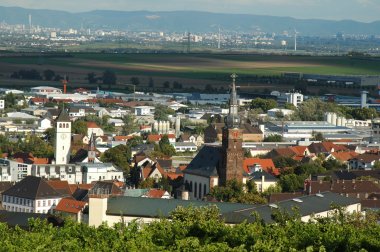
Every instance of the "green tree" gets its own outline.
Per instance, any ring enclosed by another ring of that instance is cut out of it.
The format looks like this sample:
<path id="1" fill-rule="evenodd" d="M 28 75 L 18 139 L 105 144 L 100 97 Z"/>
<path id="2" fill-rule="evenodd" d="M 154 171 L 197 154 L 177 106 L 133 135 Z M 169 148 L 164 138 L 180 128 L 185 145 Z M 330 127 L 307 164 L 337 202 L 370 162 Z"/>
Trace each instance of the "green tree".
<path id="1" fill-rule="evenodd" d="M 251 109 L 260 109 L 264 112 L 266 113 L 269 110 L 277 107 L 277 103 L 276 101 L 272 99 L 267 99 L 257 98 L 253 100 L 252 99 L 251 105 Z"/>
<path id="2" fill-rule="evenodd" d="M 122 128 L 122 132 L 124 135 L 128 135 L 134 133 L 139 130 L 138 124 L 136 122 L 136 117 L 132 114 L 128 114 L 123 117 L 123 122 L 124 124 Z"/>
<path id="3" fill-rule="evenodd" d="M 294 111 L 297 110 L 297 107 L 295 106 L 291 103 L 285 103 L 284 106 L 285 109 L 289 109 Z"/>
<path id="4" fill-rule="evenodd" d="M 55 72 L 53 70 L 49 69 L 48 69 L 44 71 L 43 74 L 44 77 L 46 81 L 50 81 L 54 78 L 55 74 Z"/>
<path id="5" fill-rule="evenodd" d="M 87 136 L 88 130 L 87 123 L 85 121 L 81 120 L 77 120 L 72 123 L 72 132 L 75 134 L 80 134 L 86 136 Z"/>
<path id="6" fill-rule="evenodd" d="M 154 86 L 154 81 L 152 77 L 149 78 L 148 86 L 151 88 L 155 87 Z"/>
<path id="7" fill-rule="evenodd" d="M 140 79 L 137 77 L 132 77 L 130 80 L 133 85 L 135 85 L 135 86 L 140 84 Z"/>
<path id="8" fill-rule="evenodd" d="M 283 137 L 281 135 L 275 134 L 271 134 L 273 135 L 270 135 L 264 138 L 263 141 L 264 142 L 281 142 L 283 141 Z"/>
<path id="9" fill-rule="evenodd" d="M 161 104 L 155 106 L 155 108 L 154 119 L 158 121 L 167 121 L 169 115 L 174 115 L 175 113 L 176 112 L 172 109 L 167 107 L 168 106 L 160 105 Z"/>
<path id="10" fill-rule="evenodd" d="M 171 144 L 167 135 L 163 135 L 161 139 L 158 144 L 159 149 L 157 150 L 167 156 L 171 156 L 175 155 L 176 152 L 175 149 L 172 144 Z"/>
<path id="11" fill-rule="evenodd" d="M 251 181 L 246 185 L 247 191 L 246 193 L 242 182 L 235 180 L 231 180 L 227 182 L 226 186 L 216 186 L 211 189 L 210 195 L 219 201 L 228 202 L 248 203 L 255 204 L 262 204 L 266 203 L 266 200 L 258 194 L 255 184 Z"/>
<path id="12" fill-rule="evenodd" d="M 106 70 L 103 74 L 102 78 L 103 84 L 108 84 L 108 85 L 110 89 L 111 85 L 115 85 L 117 81 L 117 77 L 115 73 L 116 72 L 114 72 L 110 70 Z"/>
<path id="13" fill-rule="evenodd" d="M 285 193 L 286 192 L 293 192 L 300 191 L 302 188 L 303 190 L 304 181 L 306 177 L 303 175 L 299 176 L 295 174 L 288 174 L 280 177 L 279 184 Z"/>
<path id="14" fill-rule="evenodd" d="M 97 83 L 98 79 L 96 78 L 96 74 L 93 72 L 91 72 L 87 74 L 87 79 L 89 84 L 93 84 Z"/>
<path id="15" fill-rule="evenodd" d="M 131 157 L 131 150 L 129 146 L 125 145 L 119 145 L 115 147 L 110 149 L 109 149 L 102 154 L 101 159 L 104 162 L 108 162 L 112 163 L 116 166 L 121 168 L 124 170 L 125 174 L 129 174 L 130 170 L 130 164 L 129 164 Z"/>

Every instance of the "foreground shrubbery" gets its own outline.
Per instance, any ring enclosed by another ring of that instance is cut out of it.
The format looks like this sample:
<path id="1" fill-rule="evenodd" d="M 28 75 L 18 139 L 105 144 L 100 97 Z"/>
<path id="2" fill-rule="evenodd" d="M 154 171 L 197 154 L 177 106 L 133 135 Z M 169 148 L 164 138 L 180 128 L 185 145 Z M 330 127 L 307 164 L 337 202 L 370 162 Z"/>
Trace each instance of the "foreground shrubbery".
<path id="1" fill-rule="evenodd" d="M 64 228 L 56 228 L 37 220 L 31 220 L 29 230 L 23 230 L 18 228 L 10 229 L 4 224 L 0 224 L 0 251 L 28 251 L 32 250 L 45 251 L 380 251 L 380 241 L 378 237 L 380 233 L 380 226 L 370 219 L 364 220 L 359 216 L 345 216 L 339 213 L 332 218 L 324 219 L 314 223 L 303 223 L 296 219 L 278 218 L 279 222 L 275 224 L 265 225 L 259 221 L 251 224 L 244 223 L 234 226 L 225 225 L 218 217 L 218 210 L 214 208 L 190 209 L 179 208 L 173 213 L 171 221 L 163 219 L 150 224 L 142 226 L 137 222 L 128 226 L 120 225 L 110 228 L 103 226 L 96 228 L 89 227 L 83 224 L 77 224 L 67 221 Z"/>

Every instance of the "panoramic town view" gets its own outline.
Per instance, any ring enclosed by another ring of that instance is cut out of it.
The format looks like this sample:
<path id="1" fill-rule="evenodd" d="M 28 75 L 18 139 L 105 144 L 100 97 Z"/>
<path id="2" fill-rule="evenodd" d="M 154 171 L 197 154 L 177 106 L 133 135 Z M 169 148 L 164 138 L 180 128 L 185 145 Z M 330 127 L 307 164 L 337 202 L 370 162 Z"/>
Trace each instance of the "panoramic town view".
<path id="1" fill-rule="evenodd" d="M 161 0 L 119 1 L 85 0 L 73 1 L 1 0 L 0 5 L 0 207 L 0 251 L 380 251 L 380 20 L 380 3 L 375 0 L 296 1 L 292 0 L 219 0 Z"/>

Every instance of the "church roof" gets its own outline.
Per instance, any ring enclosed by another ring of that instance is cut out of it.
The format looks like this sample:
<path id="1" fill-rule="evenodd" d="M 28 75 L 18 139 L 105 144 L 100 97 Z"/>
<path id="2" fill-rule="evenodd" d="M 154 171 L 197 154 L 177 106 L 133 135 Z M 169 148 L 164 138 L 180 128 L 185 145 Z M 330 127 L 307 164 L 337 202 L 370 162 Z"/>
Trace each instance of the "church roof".
<path id="1" fill-rule="evenodd" d="M 69 117 L 66 111 L 64 110 L 66 109 L 62 109 L 56 121 L 59 122 L 71 122 Z"/>
<path id="2" fill-rule="evenodd" d="M 217 170 L 219 162 L 221 159 L 221 147 L 211 146 L 209 146 L 205 145 L 194 158 L 183 172 L 186 173 L 191 174 L 208 177 L 214 176 L 218 176 Z"/>

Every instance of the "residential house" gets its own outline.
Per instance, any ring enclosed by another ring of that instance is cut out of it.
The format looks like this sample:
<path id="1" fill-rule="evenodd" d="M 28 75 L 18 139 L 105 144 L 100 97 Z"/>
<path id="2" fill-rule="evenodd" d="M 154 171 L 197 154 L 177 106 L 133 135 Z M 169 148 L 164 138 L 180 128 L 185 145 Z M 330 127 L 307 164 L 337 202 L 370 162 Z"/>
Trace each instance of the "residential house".
<path id="1" fill-rule="evenodd" d="M 123 171 L 113 166 L 113 164 L 107 163 L 84 163 L 82 164 L 83 176 L 83 183 L 87 184 L 91 183 L 95 181 L 114 180 L 124 181 L 124 178 Z"/>
<path id="2" fill-rule="evenodd" d="M 327 156 L 328 155 L 333 152 L 335 152 L 350 151 L 343 145 L 338 145 L 331 142 L 322 142 L 318 143 L 312 143 L 308 148 L 310 152 L 316 155 L 323 154 Z"/>
<path id="3" fill-rule="evenodd" d="M 255 169 L 255 167 L 257 167 L 268 173 L 273 175 L 274 176 L 279 176 L 280 174 L 280 172 L 278 168 L 276 168 L 274 164 L 272 159 L 251 158 L 245 158 L 247 159 L 244 159 L 243 167 L 246 173 L 250 173 L 251 171 L 251 169 Z"/>
<path id="4" fill-rule="evenodd" d="M 135 115 L 138 116 L 142 116 L 153 115 L 155 111 L 155 107 L 151 106 L 136 106 L 135 108 L 134 106 Z"/>
<path id="5" fill-rule="evenodd" d="M 49 185 L 44 179 L 37 177 L 32 176 L 28 176 L 18 183 L 13 186 L 7 190 L 3 192 L 2 197 L 2 206 L 5 210 L 15 212 L 43 213 L 48 213 L 52 211 L 62 198 L 62 196 Z"/>
<path id="6" fill-rule="evenodd" d="M 94 122 L 87 122 L 87 126 L 88 130 L 87 135 L 90 137 L 93 133 L 96 136 L 104 136 L 104 131 Z"/>
<path id="7" fill-rule="evenodd" d="M 82 183 L 83 179 L 82 169 L 80 165 L 74 164 L 44 164 L 38 165 L 40 164 L 34 164 L 36 165 L 32 165 L 32 170 L 31 175 L 34 176 L 44 178 L 49 180 L 52 179 L 59 179 L 64 181 L 68 181 L 69 184 L 73 184 Z"/>
<path id="8" fill-rule="evenodd" d="M 41 130 L 46 131 L 46 130 L 51 128 L 53 127 L 51 119 L 47 118 L 40 118 L 42 119 L 38 120 L 38 129 Z"/>
<path id="9" fill-rule="evenodd" d="M 368 170 L 374 169 L 373 168 L 374 166 L 376 161 L 380 161 L 380 152 L 376 153 L 367 153 L 361 154 L 351 159 L 350 158 L 348 163 L 349 169 Z"/>
<path id="10" fill-rule="evenodd" d="M 172 144 L 176 151 L 177 152 L 196 152 L 197 150 L 197 145 L 191 142 L 177 142 Z"/>
<path id="11" fill-rule="evenodd" d="M 148 134 L 147 141 L 151 143 L 155 142 L 153 143 L 158 143 L 165 134 L 151 134 L 149 136 Z M 166 134 L 168 136 L 169 142 L 173 144 L 174 142 L 175 144 L 176 140 L 175 134 Z"/>
<path id="12" fill-rule="evenodd" d="M 87 222 L 88 216 L 87 218 L 83 217 L 86 215 L 84 213 L 86 208 L 89 204 L 87 202 L 79 201 L 69 198 L 63 198 L 58 204 L 54 210 L 55 214 L 60 214 L 65 217 L 68 217 L 75 221 L 80 223 L 83 222 Z"/>

